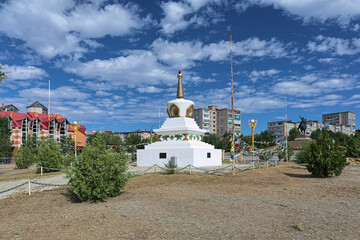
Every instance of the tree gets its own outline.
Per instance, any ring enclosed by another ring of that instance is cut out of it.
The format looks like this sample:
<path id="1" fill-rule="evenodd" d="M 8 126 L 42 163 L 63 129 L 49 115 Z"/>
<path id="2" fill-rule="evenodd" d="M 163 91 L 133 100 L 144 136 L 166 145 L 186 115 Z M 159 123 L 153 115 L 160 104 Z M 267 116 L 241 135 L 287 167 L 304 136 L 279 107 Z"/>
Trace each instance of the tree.
<path id="1" fill-rule="evenodd" d="M 11 157 L 13 152 L 12 141 L 10 141 L 11 133 L 12 135 L 12 130 L 9 125 L 9 121 L 8 118 L 4 117 L 0 117 L 0 157 Z"/>
<path id="2" fill-rule="evenodd" d="M 288 141 L 294 141 L 298 135 L 299 136 L 301 134 L 299 130 L 297 129 L 299 128 L 292 128 L 289 132 Z"/>
<path id="3" fill-rule="evenodd" d="M 323 177 L 331 177 L 332 175 L 339 176 L 347 164 L 345 155 L 343 150 L 338 146 L 337 142 L 332 140 L 329 132 L 325 129 L 323 129 L 318 136 L 315 143 L 310 144 L 310 150 L 309 157 L 306 163 L 307 170 L 313 175 Z"/>
<path id="4" fill-rule="evenodd" d="M 340 132 L 336 132 L 336 133 L 332 131 L 326 129 L 322 129 L 325 130 L 326 130 L 330 136 L 330 138 L 335 140 L 336 141 L 338 145 L 342 146 L 346 146 L 346 144 L 348 137 L 347 135 Z M 310 138 L 313 139 L 317 139 L 322 130 L 319 129 L 316 129 L 318 130 L 312 132 Z"/>
<path id="5" fill-rule="evenodd" d="M 310 144 L 306 143 L 301 146 L 301 150 L 295 155 L 296 163 L 302 164 L 300 163 L 306 163 L 309 158 L 310 150 Z"/>
<path id="6" fill-rule="evenodd" d="M 136 152 L 137 148 L 138 149 L 144 148 L 142 144 L 142 147 L 140 147 L 142 142 L 141 136 L 137 134 L 132 133 L 126 138 L 125 143 L 127 147 L 127 152 L 132 153 Z"/>
<path id="7" fill-rule="evenodd" d="M 261 133 L 254 136 L 254 140 L 255 142 L 254 144 L 256 148 L 264 148 L 266 147 L 275 145 L 275 142 L 274 144 L 273 139 L 269 132 L 266 129 L 265 131 L 261 131 Z"/>
<path id="8" fill-rule="evenodd" d="M 348 140 L 346 146 L 346 153 L 347 157 L 360 158 L 360 133 L 358 132 L 356 132 L 354 136 L 353 134 L 348 137 Z"/>
<path id="9" fill-rule="evenodd" d="M 7 77 L 6 73 L 1 70 L 4 69 L 1 65 L 0 63 L 0 85 L 5 79 L 6 81 Z"/>
<path id="10" fill-rule="evenodd" d="M 38 167 L 45 167 L 43 171 L 50 172 L 48 171 L 53 171 L 53 169 L 58 169 L 62 168 L 64 157 L 60 152 L 60 148 L 57 142 L 49 138 L 45 138 L 41 140 L 38 150 L 37 159 L 37 163 Z M 52 169 L 46 169 L 48 168 L 54 168 Z"/>
<path id="11" fill-rule="evenodd" d="M 39 144 L 39 141 L 34 137 L 29 137 L 29 139 L 23 143 L 21 147 L 15 154 L 15 159 L 16 167 L 22 169 L 28 168 L 29 167 L 35 163 L 37 156 Z"/>
<path id="12" fill-rule="evenodd" d="M 75 160 L 72 171 L 68 172 L 68 176 L 70 179 L 69 184 L 73 192 L 81 201 L 90 200 L 103 200 L 112 197 L 117 196 L 124 187 L 131 176 L 131 174 L 126 172 L 127 168 L 127 164 L 124 155 L 116 153 L 113 149 L 106 149 L 106 145 L 104 139 L 100 136 L 96 136 L 93 140 L 93 145 L 87 145 L 83 150 L 82 155 Z"/>
<path id="13" fill-rule="evenodd" d="M 203 141 L 209 144 L 214 145 L 216 149 L 222 149 L 223 144 L 220 138 L 215 134 L 212 133 L 208 135 L 203 137 Z"/>

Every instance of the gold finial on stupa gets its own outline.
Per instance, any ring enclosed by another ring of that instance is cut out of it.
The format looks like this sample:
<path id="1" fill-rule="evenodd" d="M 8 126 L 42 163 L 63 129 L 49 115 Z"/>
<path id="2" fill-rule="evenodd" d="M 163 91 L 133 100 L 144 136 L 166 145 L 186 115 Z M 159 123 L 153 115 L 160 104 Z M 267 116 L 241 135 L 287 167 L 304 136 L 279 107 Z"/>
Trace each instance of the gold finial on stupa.
<path id="1" fill-rule="evenodd" d="M 184 98 L 184 95 L 182 83 L 182 77 L 181 70 L 179 70 L 179 72 L 177 76 L 178 78 L 178 85 L 177 94 L 177 98 Z"/>

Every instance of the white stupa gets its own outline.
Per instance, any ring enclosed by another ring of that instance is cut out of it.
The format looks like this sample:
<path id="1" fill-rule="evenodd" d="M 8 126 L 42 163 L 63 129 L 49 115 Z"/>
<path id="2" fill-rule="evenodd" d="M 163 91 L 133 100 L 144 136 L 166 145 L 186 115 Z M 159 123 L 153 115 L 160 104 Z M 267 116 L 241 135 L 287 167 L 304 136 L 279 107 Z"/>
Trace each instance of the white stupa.
<path id="1" fill-rule="evenodd" d="M 222 162 L 221 151 L 220 149 L 215 149 L 213 145 L 202 142 L 202 138 L 206 131 L 199 128 L 192 116 L 194 112 L 194 104 L 192 101 L 184 99 L 184 96 L 182 84 L 182 74 L 179 70 L 178 79 L 177 99 L 169 101 L 167 104 L 167 112 L 169 116 L 159 130 L 158 128 L 153 131 L 160 136 L 160 141 L 145 146 L 145 149 L 137 150 L 137 166 L 151 166 L 155 164 L 162 166 L 170 160 L 175 161 L 180 168 L 190 164 L 196 167 L 215 166 L 221 166 Z"/>

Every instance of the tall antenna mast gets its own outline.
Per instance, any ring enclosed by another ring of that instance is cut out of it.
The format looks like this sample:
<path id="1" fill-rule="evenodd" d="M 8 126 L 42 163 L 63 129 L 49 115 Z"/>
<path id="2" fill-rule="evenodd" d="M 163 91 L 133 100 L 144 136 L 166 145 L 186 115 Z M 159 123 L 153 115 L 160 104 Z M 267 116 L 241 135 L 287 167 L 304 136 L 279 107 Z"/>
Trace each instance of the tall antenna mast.
<path id="1" fill-rule="evenodd" d="M 48 96 L 49 94 L 48 99 L 48 120 L 50 120 L 50 112 L 51 114 L 50 107 L 50 79 L 49 82 L 49 87 Z"/>
<path id="2" fill-rule="evenodd" d="M 160 107 L 159 109 L 159 130 L 160 128 Z"/>
<path id="3" fill-rule="evenodd" d="M 232 32 L 230 32 L 230 49 L 231 53 L 230 51 L 231 57 L 231 97 L 232 113 L 232 131 L 234 134 L 234 114 L 233 97 L 233 71 L 232 54 Z"/>
<path id="4" fill-rule="evenodd" d="M 285 132 L 285 136 L 286 146 L 285 152 L 286 150 L 286 157 L 287 161 L 289 161 L 288 156 L 288 144 L 287 129 L 287 109 L 286 96 L 286 92 L 285 95 L 285 130 L 284 128 Z"/>

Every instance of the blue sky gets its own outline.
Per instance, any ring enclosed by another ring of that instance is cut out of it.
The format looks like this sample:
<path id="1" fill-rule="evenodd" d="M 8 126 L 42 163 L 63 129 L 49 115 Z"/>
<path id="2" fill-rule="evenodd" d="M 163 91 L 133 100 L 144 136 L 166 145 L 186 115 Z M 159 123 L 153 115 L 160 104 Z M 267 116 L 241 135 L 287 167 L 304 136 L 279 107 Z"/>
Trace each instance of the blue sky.
<path id="1" fill-rule="evenodd" d="M 182 69 L 185 98 L 195 101 L 195 108 L 217 105 L 221 108 L 231 108 L 230 89 L 230 31 L 233 35 L 234 107 L 242 111 L 242 134 L 250 134 L 248 119 L 258 119 L 258 125 L 255 132 L 266 130 L 268 121 L 284 120 L 284 94 L 287 94 L 288 120 L 299 121 L 299 114 L 310 120 L 320 120 L 323 113 L 351 111 L 359 115 L 360 99 L 360 0 L 250 0 L 242 1 L 222 0 L 142 1 L 105 1 L 101 0 L 85 1 L 9 0 L 0 2 L 0 62 L 8 73 L 8 78 L 0 87 L 0 100 L 6 104 L 14 104 L 23 112 L 33 102 L 38 100 L 47 106 L 48 98 L 48 80 L 51 80 L 51 112 L 60 113 L 71 121 L 77 120 L 86 126 L 88 131 L 97 130 L 130 131 L 140 129 L 158 128 L 158 113 L 160 108 L 161 122 L 166 118 L 166 102 L 176 97 L 177 71 Z M 356 128 L 360 126 L 359 116 L 356 121 Z"/>

